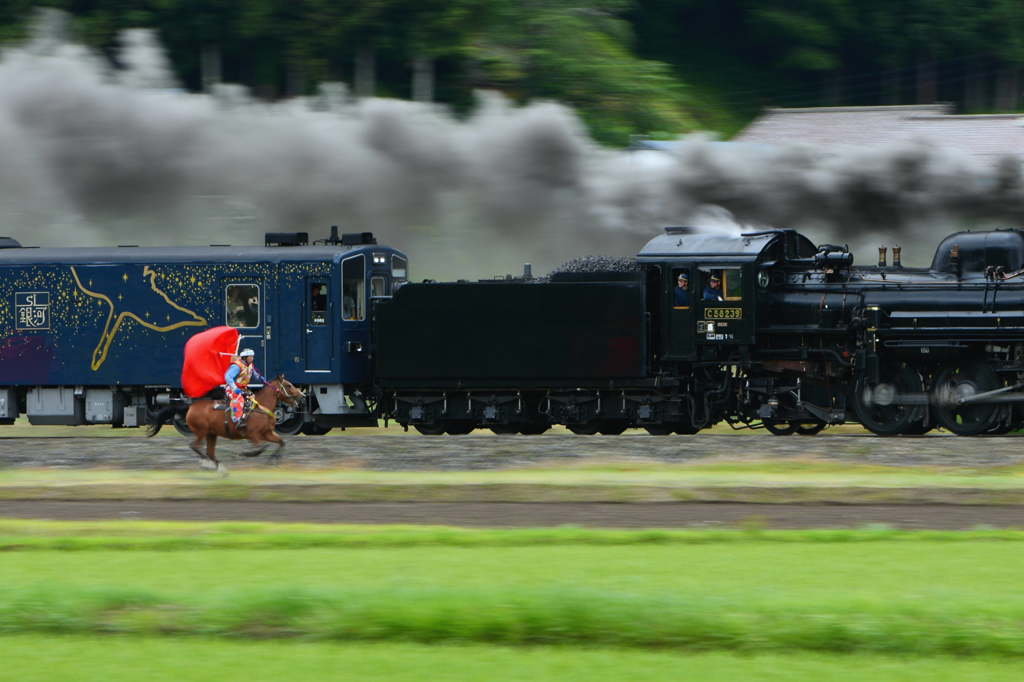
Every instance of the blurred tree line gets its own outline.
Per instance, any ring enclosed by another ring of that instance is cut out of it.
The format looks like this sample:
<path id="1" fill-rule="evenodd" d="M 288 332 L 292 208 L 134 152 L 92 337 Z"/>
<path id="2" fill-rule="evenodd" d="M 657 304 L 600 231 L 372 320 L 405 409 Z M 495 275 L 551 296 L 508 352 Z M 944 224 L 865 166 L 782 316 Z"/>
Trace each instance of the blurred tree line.
<path id="1" fill-rule="evenodd" d="M 1020 106 L 1024 55 L 1024 2 L 1017 0 L 108 0 L 6 0 L 0 4 L 0 41 L 22 37 L 36 6 L 64 9 L 73 17 L 74 37 L 116 58 L 118 33 L 125 28 L 146 27 L 156 29 L 183 86 L 199 92 L 221 81 L 242 83 L 266 99 L 310 93 L 326 81 L 345 81 L 356 95 L 390 96 L 443 102 L 462 112 L 472 106 L 472 92 L 479 88 L 499 89 L 515 100 L 556 99 L 575 107 L 596 138 L 605 143 L 626 144 L 632 134 L 674 135 L 701 127 L 733 133 L 763 106 L 898 104 L 955 101 L 966 113 L 1016 109 Z"/>

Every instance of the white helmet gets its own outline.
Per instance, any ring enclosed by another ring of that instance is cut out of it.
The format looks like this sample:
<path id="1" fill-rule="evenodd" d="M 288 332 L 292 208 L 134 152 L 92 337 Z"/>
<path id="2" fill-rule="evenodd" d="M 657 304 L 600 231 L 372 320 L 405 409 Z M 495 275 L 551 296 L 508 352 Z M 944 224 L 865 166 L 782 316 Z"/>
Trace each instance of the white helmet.
<path id="1" fill-rule="evenodd" d="M 255 353 L 253 349 L 245 348 L 239 353 L 239 357 L 254 357 Z"/>

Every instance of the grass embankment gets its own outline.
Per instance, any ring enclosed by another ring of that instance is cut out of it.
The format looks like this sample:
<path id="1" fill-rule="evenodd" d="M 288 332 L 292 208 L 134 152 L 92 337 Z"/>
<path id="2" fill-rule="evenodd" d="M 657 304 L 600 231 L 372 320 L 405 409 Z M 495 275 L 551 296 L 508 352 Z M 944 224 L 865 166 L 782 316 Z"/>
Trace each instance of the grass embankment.
<path id="1" fill-rule="evenodd" d="M 1021 534 L 966 533 L 918 534 L 871 529 L 833 533 L 831 542 L 809 532 L 726 534 L 679 533 L 679 541 L 634 544 L 628 533 L 588 536 L 597 544 L 573 544 L 589 532 L 576 529 L 548 530 L 539 543 L 517 531 L 424 531 L 428 544 L 417 542 L 414 529 L 382 529 L 383 545 L 302 549 L 202 549 L 168 553 L 139 546 L 130 551 L 8 551 L 0 564 L 0 632 L 56 634 L 122 633 L 311 639 L 315 640 L 526 645 L 551 644 L 762 653 L 818 652 L 928 656 L 938 655 L 1024 657 L 1024 597 L 1018 591 Z M 125 522 L 67 527 L 76 532 L 91 526 L 95 539 L 115 536 L 101 526 L 125 527 L 121 540 L 149 536 L 150 528 Z M 35 538 L 47 528 L 31 523 L 5 533 Z M 237 529 L 225 535 L 274 538 L 276 533 Z M 157 524 L 151 537 L 173 537 L 173 524 Z M 377 537 L 366 530 L 334 529 L 341 535 Z M 186 524 L 180 537 L 204 532 L 198 524 Z M 458 536 L 480 539 L 479 545 L 446 542 Z M 387 533 L 411 533 L 408 544 Z"/>
<path id="2" fill-rule="evenodd" d="M 91 499 L 194 499 L 272 501 L 441 502 L 674 502 L 686 501 L 786 503 L 815 502 L 894 503 L 1024 504 L 1024 466 L 988 467 L 889 467 L 864 463 L 812 459 L 738 460 L 717 459 L 676 463 L 604 460 L 517 469 L 458 471 L 383 472 L 348 469 L 318 470 L 284 467 L 279 469 L 238 471 L 226 480 L 201 471 L 53 470 L 0 470 L 0 499 L 86 500 Z"/>
<path id="3" fill-rule="evenodd" d="M 535 528 L 498 530 L 435 526 L 377 526 L 322 524 L 233 522 L 90 521 L 74 522 L 0 519 L 0 551 L 40 551 L 133 550 L 176 551 L 215 549 L 303 549 L 330 548 L 344 549 L 410 547 L 533 547 L 583 545 L 604 546 L 742 544 L 753 542 L 788 544 L 903 542 L 934 542 L 957 543 L 982 541 L 1024 543 L 1024 530 L 982 528 L 969 531 L 901 530 L 881 525 L 852 529 L 771 530 L 761 528 L 753 518 L 741 528 L 620 530 L 577 527 Z"/>
<path id="4" fill-rule="evenodd" d="M 370 643 L 348 644 L 266 640 L 242 641 L 140 637 L 50 636 L 0 636 L 0 679 L 34 682 L 84 680 L 110 682 L 186 682 L 215 680 L 223 682 L 358 680 L 362 682 L 420 682 L 425 679 L 441 682 L 520 682 L 524 680 L 556 680 L 560 682 L 643 682 L 666 680 L 699 680 L 703 682 L 733 682 L 737 680 L 859 682 L 878 679 L 906 682 L 963 682 L 968 679 L 989 682 L 1017 682 L 1024 673 L 1024 664 L 1004 659 L 908 659 L 868 655 L 782 654 L 685 653 L 664 651 L 554 647 L 509 647 L 478 645 L 425 645 L 410 643 Z"/>

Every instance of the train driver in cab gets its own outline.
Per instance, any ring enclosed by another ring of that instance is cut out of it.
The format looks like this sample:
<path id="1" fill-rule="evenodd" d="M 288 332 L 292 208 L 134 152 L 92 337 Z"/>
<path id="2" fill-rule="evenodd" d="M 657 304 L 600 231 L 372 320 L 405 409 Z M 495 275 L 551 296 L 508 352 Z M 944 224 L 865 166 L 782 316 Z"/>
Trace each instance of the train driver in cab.
<path id="1" fill-rule="evenodd" d="M 686 307 L 690 306 L 690 294 L 688 288 L 688 274 L 684 272 L 679 272 L 677 278 L 677 285 L 674 291 L 674 307 Z"/>
<path id="2" fill-rule="evenodd" d="M 713 272 L 709 274 L 708 281 L 703 293 L 703 300 L 708 301 L 723 301 L 720 275 Z"/>

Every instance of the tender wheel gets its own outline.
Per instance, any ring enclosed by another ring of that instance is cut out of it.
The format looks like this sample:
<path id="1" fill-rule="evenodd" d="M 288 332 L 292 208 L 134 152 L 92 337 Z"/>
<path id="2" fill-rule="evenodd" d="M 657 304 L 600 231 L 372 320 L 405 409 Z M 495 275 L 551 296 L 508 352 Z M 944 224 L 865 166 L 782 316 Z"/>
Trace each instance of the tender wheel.
<path id="1" fill-rule="evenodd" d="M 935 404 L 935 413 L 938 423 L 957 435 L 977 435 L 989 431 L 993 426 L 999 411 L 999 406 L 995 404 L 959 404 L 958 401 L 983 392 L 998 388 L 1002 385 L 996 374 L 988 364 L 979 363 L 943 370 L 936 378 L 932 393 Z"/>
<path id="2" fill-rule="evenodd" d="M 473 422 L 450 422 L 446 425 L 445 432 L 449 435 L 466 435 L 472 432 L 476 428 L 476 424 Z"/>
<path id="3" fill-rule="evenodd" d="M 644 427 L 647 432 L 652 435 L 658 436 L 662 436 L 669 435 L 673 433 L 672 427 L 666 426 L 646 426 Z"/>
<path id="4" fill-rule="evenodd" d="M 433 436 L 440 435 L 444 435 L 446 428 L 444 424 L 432 423 L 428 424 L 424 423 L 425 424 L 414 424 L 413 426 L 420 434 Z"/>
<path id="5" fill-rule="evenodd" d="M 786 436 L 791 435 L 796 432 L 797 426 L 791 422 L 775 421 L 763 421 L 764 426 L 771 434 L 778 436 Z"/>
<path id="6" fill-rule="evenodd" d="M 598 433 L 600 426 L 600 424 L 593 422 L 586 422 L 588 423 L 572 424 L 567 425 L 568 430 L 577 435 L 594 435 Z"/>
<path id="7" fill-rule="evenodd" d="M 498 435 L 511 435 L 520 433 L 518 427 L 511 425 L 497 425 L 489 427 L 492 432 Z"/>
<path id="8" fill-rule="evenodd" d="M 803 421 L 801 422 L 793 422 L 790 424 L 795 426 L 795 433 L 799 435 L 808 436 L 812 436 L 817 434 L 823 430 L 826 426 L 825 422 L 821 421 Z"/>
<path id="9" fill-rule="evenodd" d="M 550 429 L 550 424 L 544 423 L 532 423 L 524 426 L 519 429 L 518 433 L 522 435 L 539 435 L 544 433 Z"/>
<path id="10" fill-rule="evenodd" d="M 186 414 L 182 412 L 175 412 L 172 422 L 176 430 L 182 435 L 189 437 L 194 436 L 186 421 Z"/>
<path id="11" fill-rule="evenodd" d="M 330 431 L 332 427 L 326 426 L 322 426 L 314 422 L 305 422 L 301 428 L 301 433 L 312 436 L 319 436 L 324 435 Z"/>
<path id="12" fill-rule="evenodd" d="M 628 425 L 624 422 L 610 421 L 606 421 L 599 426 L 598 432 L 602 435 L 620 435 L 627 429 Z"/>
<path id="13" fill-rule="evenodd" d="M 916 395 L 923 395 L 923 385 L 919 373 L 906 365 L 901 366 L 884 368 L 880 373 L 883 380 L 876 384 L 871 384 L 862 378 L 857 383 L 854 390 L 853 403 L 855 413 L 863 426 L 877 435 L 890 436 L 904 433 L 906 429 L 923 421 L 925 406 L 898 404 L 896 401 L 899 396 Z"/>

